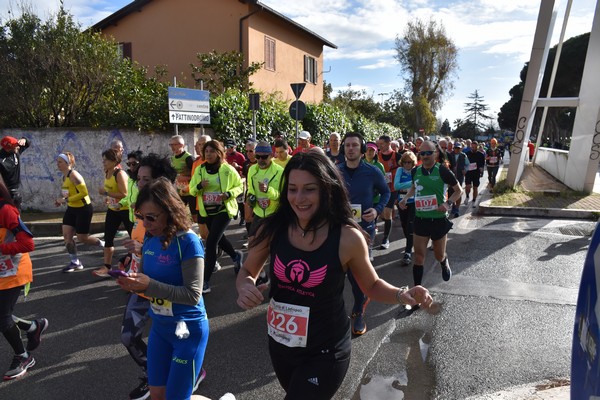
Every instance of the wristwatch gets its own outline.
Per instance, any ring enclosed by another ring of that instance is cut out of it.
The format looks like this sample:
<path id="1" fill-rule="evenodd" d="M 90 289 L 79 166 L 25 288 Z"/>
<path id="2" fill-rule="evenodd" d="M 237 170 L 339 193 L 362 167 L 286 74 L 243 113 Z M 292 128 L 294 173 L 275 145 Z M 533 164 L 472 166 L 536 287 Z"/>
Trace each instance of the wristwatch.
<path id="1" fill-rule="evenodd" d="M 449 200 L 445 203 L 450 207 L 453 207 L 454 204 L 455 203 Z"/>

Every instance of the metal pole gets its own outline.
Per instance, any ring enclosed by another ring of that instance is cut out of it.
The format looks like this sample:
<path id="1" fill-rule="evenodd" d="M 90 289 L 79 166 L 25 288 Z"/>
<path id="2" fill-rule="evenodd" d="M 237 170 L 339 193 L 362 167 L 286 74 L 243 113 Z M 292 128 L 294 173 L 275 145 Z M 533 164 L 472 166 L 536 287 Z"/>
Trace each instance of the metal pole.
<path id="1" fill-rule="evenodd" d="M 295 139 L 295 150 L 298 146 L 298 100 L 296 100 L 295 120 L 296 121 L 295 126 L 296 130 Z"/>
<path id="2" fill-rule="evenodd" d="M 204 124 L 201 124 L 201 135 L 205 135 L 204 126 Z M 200 83 L 200 90 L 204 90 L 203 87 L 203 80 L 201 80 Z"/>
<path id="3" fill-rule="evenodd" d="M 175 135 L 176 135 L 180 134 L 178 132 L 178 124 L 175 124 L 174 129 L 175 127 Z M 174 78 L 174 87 L 177 87 L 177 80 L 175 75 Z"/>
<path id="4" fill-rule="evenodd" d="M 253 110 L 253 141 L 256 142 L 256 110 Z"/>

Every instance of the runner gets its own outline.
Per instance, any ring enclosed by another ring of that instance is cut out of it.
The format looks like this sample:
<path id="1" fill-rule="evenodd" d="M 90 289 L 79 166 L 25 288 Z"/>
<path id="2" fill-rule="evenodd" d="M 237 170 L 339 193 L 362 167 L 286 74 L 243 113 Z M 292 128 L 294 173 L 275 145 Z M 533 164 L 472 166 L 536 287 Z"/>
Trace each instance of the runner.
<path id="1" fill-rule="evenodd" d="M 213 140 L 204 144 L 203 155 L 206 162 L 197 168 L 190 182 L 190 194 L 194 196 L 201 196 L 202 201 L 198 201 L 200 215 L 205 218 L 209 232 L 206 242 L 206 263 L 204 271 L 204 279 L 203 294 L 211 293 L 210 278 L 214 269 L 217 256 L 217 245 L 232 258 L 234 265 L 234 271 L 239 270 L 243 257 L 242 251 L 236 251 L 225 235 L 224 232 L 233 217 L 237 214 L 238 208 L 236 198 L 243 190 L 240 176 L 234 168 L 225 161 L 225 150 L 219 141 Z"/>
<path id="2" fill-rule="evenodd" d="M 343 150 L 340 150 L 340 143 L 341 137 L 339 133 L 333 131 L 329 138 L 329 147 L 326 151 L 326 154 L 334 164 L 338 164 L 344 162 L 344 155 Z"/>
<path id="3" fill-rule="evenodd" d="M 356 222 L 369 236 L 369 259 L 372 260 L 372 252 L 370 244 L 374 241 L 377 216 L 382 213 L 389 199 L 390 192 L 383 175 L 379 169 L 362 160 L 362 155 L 367 149 L 363 138 L 359 133 L 350 132 L 345 135 L 341 145 L 346 161 L 337 165 L 341 173 L 350 198 L 350 205 Z M 367 332 L 367 328 L 364 317 L 369 300 L 365 295 L 354 278 L 351 271 L 348 271 L 348 278 L 351 284 L 354 298 L 354 303 L 351 316 L 352 323 L 351 327 L 353 335 L 361 335 Z M 378 202 L 374 203 L 375 194 L 379 194 Z"/>
<path id="4" fill-rule="evenodd" d="M 289 146 L 286 141 L 282 139 L 279 139 L 274 142 L 274 151 L 275 157 L 272 162 L 274 162 L 283 168 L 285 168 L 287 162 L 291 159 L 291 155 L 289 153 Z"/>
<path id="5" fill-rule="evenodd" d="M 385 173 L 385 180 L 391 193 L 391 195 L 387 203 L 381 216 L 384 221 L 384 232 L 381 244 L 379 249 L 388 249 L 390 245 L 389 238 L 392 226 L 392 217 L 395 203 L 397 200 L 398 195 L 393 186 L 396 172 L 400 164 L 400 159 L 401 155 L 391 150 L 390 146 L 391 138 L 387 135 L 382 135 L 379 139 L 379 144 L 378 161 L 384 165 Z"/>
<path id="6" fill-rule="evenodd" d="M 472 207 L 476 207 L 476 202 L 478 194 L 478 188 L 480 184 L 480 178 L 482 177 L 485 164 L 485 155 L 478 151 L 479 144 L 476 140 L 471 143 L 471 150 L 467 155 L 469 160 L 468 171 L 465 176 L 465 206 L 469 201 L 471 186 L 473 190 Z"/>
<path id="7" fill-rule="evenodd" d="M 76 234 L 78 242 L 90 245 L 95 245 L 100 247 L 104 247 L 104 241 L 90 235 L 91 222 L 94 210 L 93 209 L 86 184 L 82 176 L 74 169 L 75 165 L 75 158 L 71 152 L 63 152 L 57 158 L 57 167 L 63 175 L 63 180 L 61 188 L 61 196 L 55 200 L 55 206 L 68 205 L 63 217 L 62 224 L 62 232 L 66 248 L 70 258 L 70 264 L 63 268 L 62 272 L 68 273 L 83 269 L 84 268 L 78 257 L 76 244 L 73 238 Z"/>
<path id="8" fill-rule="evenodd" d="M 461 189 L 464 182 L 465 176 L 469 168 L 469 160 L 466 155 L 462 150 L 463 146 L 459 140 L 454 143 L 452 154 L 448 154 L 450 168 L 457 180 Z M 463 197 L 458 197 L 450 212 L 452 216 L 456 218 L 460 216 L 459 208 Z M 451 186 L 448 190 L 448 196 L 452 196 L 454 190 Z"/>
<path id="9" fill-rule="evenodd" d="M 488 188 L 492 191 L 496 183 L 496 178 L 499 168 L 500 164 L 502 163 L 503 155 L 499 148 L 497 146 L 497 141 L 494 137 L 490 141 L 490 148 L 486 152 L 486 161 L 488 176 Z"/>
<path id="10" fill-rule="evenodd" d="M 406 208 L 400 210 L 400 216 L 403 232 L 406 239 L 406 243 L 402 261 L 402 265 L 406 266 L 410 264 L 412 260 L 413 240 L 415 211 L 414 196 L 406 200 Z M 400 161 L 402 168 L 398 169 L 394 182 L 394 187 L 398 193 L 398 201 L 402 201 L 405 196 L 412 185 L 412 178 L 411 171 L 416 166 L 417 158 L 413 152 L 408 151 L 403 154 Z"/>
<path id="11" fill-rule="evenodd" d="M 22 290 L 25 289 L 26 295 L 33 278 L 31 260 L 29 254 L 35 247 L 32 234 L 23 223 L 20 218 L 19 213 L 6 186 L 0 181 L 0 251 L 4 268 L 0 269 L 0 330 L 14 352 L 13 359 L 8 369 L 4 374 L 3 380 L 11 380 L 23 376 L 29 368 L 35 365 L 35 358 L 29 353 L 39 346 L 42 333 L 48 328 L 48 321 L 44 318 L 33 321 L 27 321 L 14 316 L 13 311 Z M 25 330 L 28 340 L 26 349 L 21 338 L 21 330 Z"/>
<path id="12" fill-rule="evenodd" d="M 105 219 L 105 228 L 104 239 L 105 243 L 104 252 L 104 266 L 97 269 L 92 272 L 95 276 L 102 277 L 109 277 L 108 271 L 112 269 L 112 260 L 114 253 L 114 239 L 121 222 L 125 227 L 130 237 L 133 224 L 129 218 L 129 211 L 128 207 L 122 207 L 119 203 L 120 200 L 127 196 L 127 185 L 128 175 L 120 168 L 121 158 L 113 149 L 108 149 L 102 153 L 105 178 L 103 187 L 98 190 L 99 194 L 106 196 L 106 202 L 108 206 Z"/>
<path id="13" fill-rule="evenodd" d="M 153 321 L 150 332 L 147 359 L 150 393 L 152 400 L 179 399 L 189 399 L 193 393 L 203 361 L 209 333 L 209 324 L 202 297 L 203 251 L 199 238 L 191 229 L 192 222 L 187 212 L 187 206 L 182 201 L 174 185 L 167 178 L 159 177 L 153 182 L 147 184 L 140 190 L 135 207 L 137 219 L 142 220 L 146 233 L 138 272 L 132 272 L 126 277 L 119 277 L 117 281 L 124 290 L 144 295 L 150 299 L 150 316 Z"/>
<path id="14" fill-rule="evenodd" d="M 168 142 L 172 153 L 171 158 L 171 162 L 177 173 L 177 189 L 183 202 L 187 205 L 190 212 L 190 217 L 195 222 L 197 222 L 196 215 L 196 198 L 189 193 L 189 185 L 192 167 L 194 160 L 193 156 L 185 150 L 185 142 L 183 136 L 179 135 L 173 135 Z"/>
<path id="15" fill-rule="evenodd" d="M 247 311 L 263 303 L 263 293 L 269 285 L 254 286 L 256 279 L 266 260 L 270 255 L 270 302 L 267 314 L 270 356 L 277 377 L 286 394 L 286 399 L 328 399 L 334 396 L 345 376 L 350 363 L 351 343 L 350 326 L 343 301 L 343 291 L 346 271 L 350 270 L 369 298 L 391 304 L 421 304 L 427 308 L 433 300 L 424 287 L 397 288 L 380 279 L 368 259 L 367 241 L 354 220 L 349 200 L 339 171 L 323 153 L 309 152 L 293 156 L 285 170 L 279 208 L 273 215 L 265 220 L 251 244 L 248 257 L 237 278 L 238 305 Z"/>
<path id="16" fill-rule="evenodd" d="M 401 208 L 406 208 L 408 200 L 415 195 L 414 249 L 415 253 L 413 268 L 413 279 L 415 285 L 421 285 L 423 274 L 423 268 L 428 242 L 432 240 L 435 259 L 440 263 L 443 280 L 448 282 L 452 275 L 446 252 L 447 233 L 452 227 L 452 223 L 448 219 L 448 212 L 453 206 L 455 201 L 462 196 L 462 190 L 452 171 L 436 162 L 436 146 L 430 141 L 426 141 L 421 146 L 420 154 L 422 161 L 422 165 L 412 170 L 412 185 L 407 194 L 400 202 Z M 447 186 L 453 187 L 454 192 L 446 202 L 446 190 Z"/>

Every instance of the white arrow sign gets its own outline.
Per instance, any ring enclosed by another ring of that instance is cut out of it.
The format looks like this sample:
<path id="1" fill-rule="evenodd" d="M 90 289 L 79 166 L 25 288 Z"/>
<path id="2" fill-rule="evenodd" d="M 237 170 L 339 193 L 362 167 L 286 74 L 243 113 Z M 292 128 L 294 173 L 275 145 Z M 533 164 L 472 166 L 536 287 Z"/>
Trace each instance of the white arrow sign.
<path id="1" fill-rule="evenodd" d="M 210 124 L 210 113 L 186 112 L 180 112 L 170 111 L 169 116 L 169 123 L 186 124 Z"/>

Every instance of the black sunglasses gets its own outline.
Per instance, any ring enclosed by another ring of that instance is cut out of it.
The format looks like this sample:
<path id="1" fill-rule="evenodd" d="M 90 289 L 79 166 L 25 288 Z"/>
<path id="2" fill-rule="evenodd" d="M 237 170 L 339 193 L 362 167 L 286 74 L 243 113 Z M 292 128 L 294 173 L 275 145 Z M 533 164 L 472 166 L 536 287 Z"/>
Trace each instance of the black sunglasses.
<path id="1" fill-rule="evenodd" d="M 135 161 L 131 162 L 127 162 L 126 165 L 131 167 L 134 166 L 138 165 L 139 163 L 138 161 Z"/>
<path id="2" fill-rule="evenodd" d="M 258 154 L 255 156 L 257 159 L 266 160 L 268 159 L 269 155 L 265 154 L 266 155 L 258 155 Z"/>
<path id="3" fill-rule="evenodd" d="M 156 222 L 157 218 L 163 213 L 161 213 L 154 215 L 150 214 L 146 215 L 145 216 L 140 213 L 135 213 L 134 215 L 136 219 L 145 220 L 146 220 L 151 223 Z"/>
<path id="4" fill-rule="evenodd" d="M 429 156 L 433 154 L 435 152 L 433 151 L 421 151 L 420 150 L 419 155 L 424 156 Z"/>

